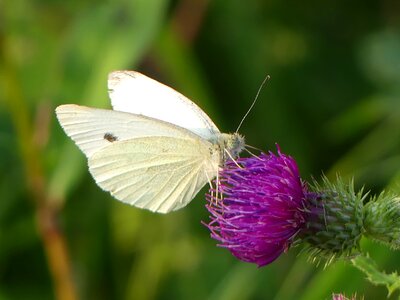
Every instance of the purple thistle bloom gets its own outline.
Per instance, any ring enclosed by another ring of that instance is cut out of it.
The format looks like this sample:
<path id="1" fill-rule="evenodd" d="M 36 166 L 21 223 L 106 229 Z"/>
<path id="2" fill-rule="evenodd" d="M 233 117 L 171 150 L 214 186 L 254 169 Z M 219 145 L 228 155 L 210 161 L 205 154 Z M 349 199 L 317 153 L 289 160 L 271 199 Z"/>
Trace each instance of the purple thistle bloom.
<path id="1" fill-rule="evenodd" d="M 304 206 L 306 189 L 300 178 L 298 168 L 294 159 L 280 152 L 279 146 L 277 155 L 271 152 L 267 154 L 263 153 L 258 157 L 240 158 L 236 161 L 241 167 L 240 169 L 234 161 L 228 161 L 220 174 L 218 191 L 221 195 L 216 196 L 216 190 L 211 188 L 207 196 L 208 203 L 206 207 L 211 215 L 211 222 L 205 225 L 211 230 L 211 237 L 219 241 L 219 246 L 227 248 L 234 256 L 243 261 L 255 263 L 259 266 L 263 266 L 272 262 L 288 249 L 293 239 L 305 223 Z"/>
<path id="2" fill-rule="evenodd" d="M 332 300 L 356 300 L 356 295 L 354 295 L 350 298 L 347 298 L 345 295 L 341 294 L 333 294 L 332 296 Z"/>

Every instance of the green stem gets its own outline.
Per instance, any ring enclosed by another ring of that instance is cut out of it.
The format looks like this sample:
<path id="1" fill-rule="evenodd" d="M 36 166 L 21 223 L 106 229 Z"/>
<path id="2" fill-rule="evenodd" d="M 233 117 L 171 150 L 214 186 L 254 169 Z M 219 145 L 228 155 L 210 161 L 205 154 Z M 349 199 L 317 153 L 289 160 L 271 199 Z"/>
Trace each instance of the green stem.
<path id="1" fill-rule="evenodd" d="M 388 296 L 391 296 L 396 290 L 400 290 L 400 276 L 395 272 L 388 274 L 382 271 L 378 270 L 378 266 L 374 260 L 370 258 L 368 254 L 360 255 L 351 260 L 352 264 L 358 269 L 365 274 L 370 282 L 375 285 L 383 285 L 387 287 L 388 291 Z"/>

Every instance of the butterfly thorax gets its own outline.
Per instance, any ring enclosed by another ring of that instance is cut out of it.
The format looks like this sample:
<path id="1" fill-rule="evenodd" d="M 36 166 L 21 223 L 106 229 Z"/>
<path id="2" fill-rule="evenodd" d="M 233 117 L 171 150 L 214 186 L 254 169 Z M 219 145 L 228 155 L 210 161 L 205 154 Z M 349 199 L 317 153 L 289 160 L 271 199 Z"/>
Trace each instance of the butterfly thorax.
<path id="1" fill-rule="evenodd" d="M 217 143 L 219 146 L 221 150 L 222 158 L 223 162 L 230 158 L 232 159 L 236 159 L 239 155 L 241 151 L 245 148 L 245 140 L 243 136 L 238 133 L 229 134 L 223 133 L 219 136 Z"/>

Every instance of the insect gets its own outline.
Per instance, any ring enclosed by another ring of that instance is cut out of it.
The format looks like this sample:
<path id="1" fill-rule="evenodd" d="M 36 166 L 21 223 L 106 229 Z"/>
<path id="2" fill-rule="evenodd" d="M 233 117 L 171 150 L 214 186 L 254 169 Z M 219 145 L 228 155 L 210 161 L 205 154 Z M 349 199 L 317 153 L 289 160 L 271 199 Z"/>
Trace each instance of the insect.
<path id="1" fill-rule="evenodd" d="M 56 113 L 58 120 L 66 133 L 87 157 L 89 170 L 98 185 L 117 199 L 137 207 L 160 213 L 166 213 L 177 210 L 187 205 L 206 183 L 210 183 L 213 178 L 217 177 L 220 169 L 228 158 L 235 159 L 245 147 L 244 138 L 236 132 L 232 134 L 221 133 L 214 123 L 196 104 L 173 89 L 135 71 L 116 71 L 109 74 L 108 83 L 109 94 L 113 110 L 93 108 L 71 104 L 57 106 Z"/>

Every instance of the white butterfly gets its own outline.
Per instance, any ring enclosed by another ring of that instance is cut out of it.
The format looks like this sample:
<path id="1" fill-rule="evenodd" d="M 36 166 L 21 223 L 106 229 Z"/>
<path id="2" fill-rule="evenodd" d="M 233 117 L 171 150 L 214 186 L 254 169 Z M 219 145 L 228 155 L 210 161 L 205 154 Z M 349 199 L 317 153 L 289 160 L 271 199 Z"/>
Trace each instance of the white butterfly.
<path id="1" fill-rule="evenodd" d="M 194 103 L 176 91 L 142 74 L 132 71 L 116 71 L 109 74 L 108 85 L 113 111 L 69 104 L 57 107 L 56 112 L 58 120 L 68 136 L 72 139 L 88 158 L 89 170 L 98 185 L 103 189 L 110 192 L 116 199 L 154 212 L 165 213 L 179 209 L 187 205 L 207 182 L 211 182 L 228 157 L 235 158 L 244 149 L 244 138 L 237 133 L 231 134 L 221 133 L 209 117 Z"/>

